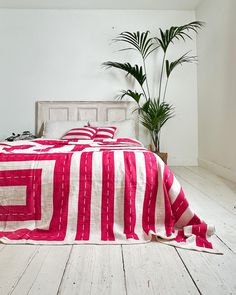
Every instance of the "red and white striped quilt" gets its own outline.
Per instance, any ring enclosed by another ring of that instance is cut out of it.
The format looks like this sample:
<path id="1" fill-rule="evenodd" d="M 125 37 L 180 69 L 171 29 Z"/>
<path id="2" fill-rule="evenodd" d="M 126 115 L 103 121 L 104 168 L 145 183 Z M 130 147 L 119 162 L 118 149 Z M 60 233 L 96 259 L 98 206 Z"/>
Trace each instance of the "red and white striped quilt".
<path id="1" fill-rule="evenodd" d="M 107 243 L 114 244 L 149 242 L 154 235 L 158 240 L 176 246 L 205 251 L 214 252 L 209 237 L 214 234 L 214 228 L 204 223 L 190 208 L 181 186 L 170 170 L 157 155 L 147 150 L 137 141 L 129 139 L 97 140 L 72 142 L 64 140 L 41 140 L 21 141 L 10 143 L 0 143 L 0 242 L 9 243 L 54 244 Z"/>

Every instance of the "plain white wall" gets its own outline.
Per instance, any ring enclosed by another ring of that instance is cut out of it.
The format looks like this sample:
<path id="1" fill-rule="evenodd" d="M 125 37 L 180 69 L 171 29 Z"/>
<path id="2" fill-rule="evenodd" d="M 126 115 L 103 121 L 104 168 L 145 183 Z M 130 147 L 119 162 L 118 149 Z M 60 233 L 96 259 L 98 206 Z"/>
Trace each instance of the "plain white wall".
<path id="1" fill-rule="evenodd" d="M 108 60 L 117 61 L 132 61 L 139 62 L 136 55 L 130 52 L 117 52 L 118 47 L 111 43 L 111 40 L 124 30 L 149 30 L 157 34 L 159 26 L 164 29 L 174 25 L 184 24 L 195 19 L 195 13 L 191 11 L 160 11 L 74 10 L 28 10 L 0 9 L 0 16 L 0 121 L 1 130 L 0 137 L 4 138 L 12 132 L 21 132 L 26 129 L 34 132 L 35 124 L 35 100 L 112 100 L 121 89 L 125 89 L 128 85 L 123 73 L 119 73 L 115 70 L 105 70 L 101 67 L 101 63 Z M 197 161 L 198 148 L 197 97 L 197 78 L 196 65 L 192 64 L 180 68 L 175 72 L 169 85 L 167 100 L 174 104 L 176 115 L 166 126 L 162 132 L 162 151 L 168 151 L 170 159 L 169 163 L 173 165 L 195 165 Z M 185 52 L 191 50 L 193 55 L 196 54 L 196 40 L 176 43 L 176 47 L 169 52 L 169 58 L 175 59 Z M 153 71 L 155 77 L 160 73 L 160 59 L 149 61 L 149 70 Z M 153 80 L 152 87 L 153 93 L 157 89 L 158 83 Z M 146 139 L 142 138 L 145 144 L 149 143 Z"/>
<path id="2" fill-rule="evenodd" d="M 205 28 L 198 38 L 198 53 L 199 57 L 198 70 L 199 118 L 199 163 L 204 166 L 223 176 L 236 181 L 236 96 L 235 92 L 236 76 L 235 72 L 236 66 L 236 23 L 235 19 L 236 5 L 236 0 L 205 0 L 197 11 L 197 18 L 206 22 Z"/>

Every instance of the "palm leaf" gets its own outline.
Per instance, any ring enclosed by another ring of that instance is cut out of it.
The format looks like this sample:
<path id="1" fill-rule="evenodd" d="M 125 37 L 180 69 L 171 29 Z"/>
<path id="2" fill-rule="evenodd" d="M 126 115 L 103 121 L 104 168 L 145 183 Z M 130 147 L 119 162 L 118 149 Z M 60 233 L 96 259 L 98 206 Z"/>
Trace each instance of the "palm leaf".
<path id="1" fill-rule="evenodd" d="M 142 66 L 138 66 L 138 65 L 133 66 L 129 63 L 125 63 L 113 62 L 110 61 L 103 63 L 103 65 L 108 68 L 112 67 L 120 69 L 124 71 L 129 75 L 133 76 L 138 82 L 141 86 L 142 86 L 146 79 L 146 75 L 143 73 L 143 69 Z"/>
<path id="2" fill-rule="evenodd" d="M 166 52 L 169 45 L 171 42 L 172 44 L 175 39 L 179 40 L 181 39 L 185 41 L 187 38 L 192 39 L 190 32 L 193 31 L 197 33 L 197 32 L 204 24 L 205 23 L 199 21 L 195 21 L 181 26 L 173 26 L 169 29 L 167 29 L 164 33 L 160 28 L 160 38 L 156 38 L 156 39 L 163 50 L 165 52 Z"/>
<path id="3" fill-rule="evenodd" d="M 150 100 L 149 105 L 150 106 L 146 109 L 141 108 L 140 119 L 141 124 L 145 127 L 152 132 L 158 133 L 163 125 L 171 118 L 174 116 L 174 110 L 173 106 L 165 102 L 159 103 L 158 99 L 153 99 L 155 100 Z"/>
<path id="4" fill-rule="evenodd" d="M 134 100 L 135 100 L 138 105 L 139 105 L 140 100 L 143 94 L 141 93 L 135 92 L 137 91 L 127 90 L 122 90 L 122 94 L 118 96 L 118 99 L 122 100 L 125 96 L 129 96 L 130 97 Z"/>
<path id="5" fill-rule="evenodd" d="M 145 102 L 142 107 L 141 110 L 142 113 L 146 113 L 148 111 L 150 102 L 152 101 L 150 100 L 149 100 Z"/>
<path id="6" fill-rule="evenodd" d="M 178 59 L 172 62 L 169 62 L 169 60 L 166 60 L 166 74 L 168 79 L 171 73 L 178 65 L 182 65 L 184 63 L 191 63 L 195 61 L 196 61 L 196 56 L 188 56 L 188 53 L 186 53 L 183 55 Z"/>
<path id="7" fill-rule="evenodd" d="M 141 124 L 149 130 L 154 146 L 156 151 L 159 151 L 160 147 L 160 131 L 162 127 L 168 120 L 174 116 L 174 110 L 173 106 L 165 102 L 159 103 L 159 99 L 153 99 L 155 100 L 150 100 L 149 103 L 148 108 L 141 108 L 139 114 Z"/>
<path id="8" fill-rule="evenodd" d="M 149 31 L 143 32 L 140 33 L 139 31 L 131 33 L 132 32 L 125 31 L 118 35 L 118 37 L 113 41 L 124 42 L 130 44 L 132 47 L 121 49 L 122 50 L 127 50 L 134 49 L 140 52 L 144 60 L 145 59 L 146 59 L 149 54 L 154 51 L 157 47 L 154 41 L 154 39 L 149 37 Z"/>

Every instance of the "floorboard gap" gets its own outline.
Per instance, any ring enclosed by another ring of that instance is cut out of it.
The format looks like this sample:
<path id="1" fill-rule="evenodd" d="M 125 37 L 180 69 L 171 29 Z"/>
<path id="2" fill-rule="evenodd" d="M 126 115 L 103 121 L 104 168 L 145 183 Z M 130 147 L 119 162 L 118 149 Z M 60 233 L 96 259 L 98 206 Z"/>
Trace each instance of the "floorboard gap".
<path id="1" fill-rule="evenodd" d="M 123 271 L 124 275 L 124 279 L 125 291 L 126 295 L 128 295 L 127 287 L 126 272 L 125 267 L 124 256 L 123 249 L 123 245 L 121 245 L 121 249 L 122 259 Z"/>
<path id="2" fill-rule="evenodd" d="M 60 291 L 61 286 L 65 273 L 69 262 L 71 257 L 72 251 L 74 246 L 72 244 L 70 251 L 69 256 L 68 254 L 68 259 L 67 259 L 63 273 L 61 278 L 60 283 L 58 287 L 57 293 L 56 294 L 58 295 Z"/>
<path id="3" fill-rule="evenodd" d="M 7 294 L 10 295 L 11 295 L 16 287 L 18 283 L 19 283 L 26 271 L 28 267 L 31 263 L 38 252 L 40 246 L 38 246 L 35 251 L 29 259 L 27 264 L 22 273 L 12 287 L 11 291 Z M 20 247 L 22 246 L 24 245 L 20 245 Z"/>
<path id="4" fill-rule="evenodd" d="M 193 277 L 190 272 L 180 254 L 178 251 L 179 250 L 175 247 L 174 246 L 176 253 L 177 251 L 177 254 L 182 262 L 187 272 L 196 288 L 200 295 L 202 295 L 202 293 L 199 288 Z"/>
<path id="5" fill-rule="evenodd" d="M 228 246 L 217 234 L 215 234 L 216 236 L 220 241 L 222 243 L 234 254 L 236 255 L 235 251 Z"/>

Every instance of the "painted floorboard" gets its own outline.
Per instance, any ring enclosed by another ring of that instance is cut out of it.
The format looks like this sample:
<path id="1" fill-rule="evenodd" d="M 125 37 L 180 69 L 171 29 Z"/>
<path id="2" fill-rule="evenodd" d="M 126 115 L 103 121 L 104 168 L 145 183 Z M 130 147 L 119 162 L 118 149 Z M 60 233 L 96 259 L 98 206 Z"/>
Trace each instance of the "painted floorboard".
<path id="1" fill-rule="evenodd" d="M 121 246 L 119 245 L 74 245 L 63 279 L 60 286 L 58 294 L 63 295 L 84 295 L 88 294 L 95 295 L 121 295 L 126 294 L 125 283 L 122 259 Z"/>
<path id="2" fill-rule="evenodd" d="M 233 190 L 231 185 L 229 187 L 230 181 L 224 181 L 223 179 L 216 176 L 212 176 L 208 171 L 208 173 L 203 169 L 198 172 L 199 170 L 195 169 L 195 167 L 178 167 L 173 169 L 178 172 L 176 173 L 180 173 L 182 178 L 187 180 L 195 187 L 200 191 L 205 194 L 223 207 L 236 215 L 236 207 L 235 209 L 236 201 L 236 191 Z"/>
<path id="3" fill-rule="evenodd" d="M 207 295 L 212 294 L 217 295 L 236 294 L 236 255 L 231 251 L 223 244 L 215 237 L 214 243 L 220 251 L 221 250 L 225 255 L 217 255 L 192 251 L 187 251 L 178 248 L 177 250 L 183 260 L 195 282 L 198 287 L 203 295 Z"/>
<path id="4" fill-rule="evenodd" d="M 159 294 L 168 295 L 199 294 L 198 291 L 185 268 L 174 247 L 155 242 L 151 242 L 151 243 L 139 245 L 122 245 L 123 251 L 125 268 L 125 272 L 127 283 L 127 295 L 138 295 L 149 294 L 155 295 Z"/>
<path id="5" fill-rule="evenodd" d="M 20 279 L 24 274 L 33 257 L 36 255 L 39 246 L 24 245 L 6 245 L 0 253 L 0 295 L 6 295 L 11 293 Z"/>
<path id="6" fill-rule="evenodd" d="M 182 176 L 181 172 L 178 171 L 178 169 L 172 169 L 176 175 L 182 186 L 193 211 L 201 217 L 206 223 L 210 224 L 215 225 L 217 234 L 236 254 L 236 235 L 235 237 L 236 229 L 236 216 L 224 208 L 219 204 L 211 198 L 210 198 L 195 187 L 191 184 L 189 180 Z"/>
<path id="7" fill-rule="evenodd" d="M 37 253 L 32 260 L 24 274 L 24 275 L 18 283 L 11 295 L 52 295 L 56 294 L 60 284 L 66 264 L 69 258 L 70 251 L 72 247 L 67 245 L 59 246 L 43 246 L 38 249 Z"/>

